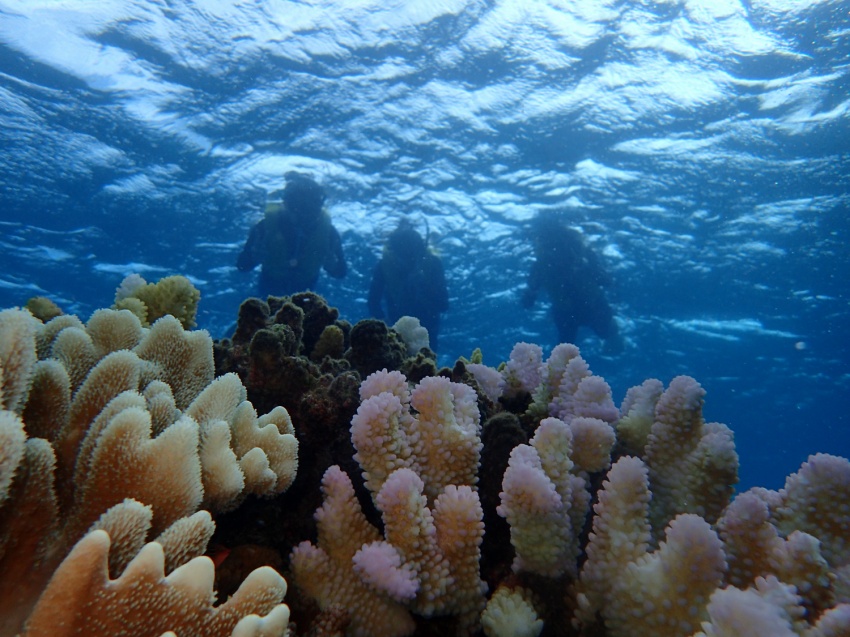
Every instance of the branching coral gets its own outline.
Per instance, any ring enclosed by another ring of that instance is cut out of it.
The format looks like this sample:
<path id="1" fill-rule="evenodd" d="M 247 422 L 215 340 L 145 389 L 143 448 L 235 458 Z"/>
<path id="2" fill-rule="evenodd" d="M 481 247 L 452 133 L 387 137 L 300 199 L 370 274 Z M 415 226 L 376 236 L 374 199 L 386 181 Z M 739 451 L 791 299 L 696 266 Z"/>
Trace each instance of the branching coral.
<path id="1" fill-rule="evenodd" d="M 184 328 L 189 329 L 194 327 L 200 295 L 199 291 L 186 277 L 179 275 L 166 277 L 155 283 L 147 283 L 140 275 L 130 275 L 124 279 L 116 292 L 115 309 L 127 309 L 137 316 L 144 327 L 151 325 L 163 316 L 170 315 L 178 319 Z"/>
<path id="2" fill-rule="evenodd" d="M 560 604 L 576 635 L 690 635 L 705 621 L 707 634 L 731 634 L 709 622 L 709 598 L 732 583 L 745 591 L 770 577 L 795 590 L 793 608 L 777 615 L 788 634 L 818 634 L 819 630 L 847 629 L 847 615 L 840 604 L 847 564 L 845 542 L 850 526 L 842 509 L 833 503 L 849 500 L 850 470 L 846 459 L 820 455 L 812 457 L 778 494 L 759 490 L 731 499 L 737 476 L 737 459 L 730 429 L 717 423 L 706 424 L 702 419 L 703 389 L 690 377 L 675 378 L 667 389 L 654 378 L 628 391 L 619 419 L 611 415 L 610 390 L 593 375 L 573 345 L 559 345 L 544 363 L 540 348 L 520 343 L 503 369 L 504 387 L 526 391 L 533 399 L 523 418 L 530 418 L 537 431 L 530 444 L 515 447 L 502 482 L 500 513 L 508 518 L 515 555 L 513 565 L 523 581 L 534 583 L 529 574 L 579 579 L 566 587 Z M 588 509 L 594 473 L 608 470 L 613 445 L 616 454 L 631 453 L 610 469 L 593 511 Z M 588 542 L 583 545 L 581 527 L 587 513 L 593 522 Z M 556 443 L 548 468 L 539 450 Z M 572 490 L 557 486 L 567 475 L 575 479 Z M 509 395 L 502 397 L 504 405 L 517 405 Z M 568 422 L 545 417 L 556 412 Z M 587 494 L 583 500 L 573 501 L 575 492 Z M 579 572 L 580 550 L 587 556 Z M 813 625 L 822 616 L 824 629 Z"/>
<path id="3" fill-rule="evenodd" d="M 579 552 L 578 537 L 585 513 L 585 506 L 589 500 L 584 481 L 569 472 L 575 467 L 570 459 L 573 437 L 570 426 L 557 418 L 547 418 L 540 425 L 529 445 L 520 445 L 514 448 L 502 483 L 501 504 L 496 511 L 508 520 L 511 528 L 511 541 L 516 551 L 513 567 L 515 571 L 527 571 L 555 578 L 567 572 L 575 576 L 575 567 Z"/>
<path id="4" fill-rule="evenodd" d="M 650 496 L 648 473 L 641 460 L 625 456 L 612 467 L 594 508 L 595 516 L 587 550 L 588 558 L 580 573 L 578 624 L 585 628 L 592 626 L 599 614 L 609 635 L 657 635 L 671 629 L 671 634 L 688 635 L 698 627 L 708 598 L 721 583 L 726 566 L 721 542 L 707 522 L 693 514 L 678 515 L 666 529 L 666 539 L 655 552 L 649 552 L 650 540 L 649 507 Z M 677 604 L 668 604 L 674 598 Z"/>
<path id="5" fill-rule="evenodd" d="M 409 610 L 425 617 L 447 615 L 458 616 L 456 633 L 467 634 L 477 626 L 485 587 L 478 574 L 479 549 L 483 536 L 483 513 L 474 486 L 481 444 L 474 391 L 443 378 L 425 378 L 411 394 L 403 375 L 384 371 L 371 375 L 361 386 L 362 405 L 352 421 L 352 437 L 367 485 L 382 516 L 384 535 L 369 527 L 355 499 L 349 478 L 334 466 L 324 476 L 325 502 L 316 515 L 319 526 L 318 547 L 304 542 L 293 550 L 292 559 L 296 584 L 318 600 L 323 609 L 336 604 L 351 609 L 351 635 L 410 635 L 413 619 L 397 619 Z M 335 581 L 346 583 L 331 590 L 320 583 L 331 567 L 336 574 Z M 372 611 L 376 607 L 391 609 L 394 620 L 377 622 Z M 409 407 L 417 408 L 417 416 L 410 415 Z"/>
<path id="6" fill-rule="evenodd" d="M 383 370 L 368 377 L 361 386 L 362 403 L 352 421 L 352 440 L 357 451 L 355 458 L 363 469 L 364 480 L 374 495 L 379 491 L 385 479 L 393 470 L 403 467 L 412 468 L 423 479 L 426 494 L 431 501 L 448 485 L 475 485 L 481 448 L 479 415 L 475 393 L 470 387 L 452 382 L 443 377 L 431 377 L 422 380 L 412 393 L 408 390 L 406 378 L 401 373 Z M 416 410 L 417 416 L 409 414 L 410 407 Z"/>

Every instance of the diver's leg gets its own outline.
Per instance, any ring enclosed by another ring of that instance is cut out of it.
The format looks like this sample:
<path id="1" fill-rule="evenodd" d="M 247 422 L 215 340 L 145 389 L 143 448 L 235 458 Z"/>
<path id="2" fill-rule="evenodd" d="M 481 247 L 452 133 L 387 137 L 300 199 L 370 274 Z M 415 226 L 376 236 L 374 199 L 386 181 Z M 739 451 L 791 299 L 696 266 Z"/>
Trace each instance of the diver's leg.
<path id="1" fill-rule="evenodd" d="M 579 326 L 576 318 L 570 307 L 559 304 L 553 304 L 552 309 L 552 314 L 558 333 L 560 343 L 567 343 L 576 344 L 577 331 Z"/>

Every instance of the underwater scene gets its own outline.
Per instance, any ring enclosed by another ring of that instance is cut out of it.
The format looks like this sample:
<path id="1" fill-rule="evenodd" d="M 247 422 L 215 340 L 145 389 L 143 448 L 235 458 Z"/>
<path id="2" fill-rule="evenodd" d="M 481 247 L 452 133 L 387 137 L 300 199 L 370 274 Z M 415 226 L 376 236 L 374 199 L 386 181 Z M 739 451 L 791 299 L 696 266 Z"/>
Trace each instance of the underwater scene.
<path id="1" fill-rule="evenodd" d="M 850 7 L 843 0 L 451 0 L 384 2 L 364 0 L 0 0 L 0 637 L 254 635 L 391 637 L 409 635 L 621 637 L 850 636 Z"/>

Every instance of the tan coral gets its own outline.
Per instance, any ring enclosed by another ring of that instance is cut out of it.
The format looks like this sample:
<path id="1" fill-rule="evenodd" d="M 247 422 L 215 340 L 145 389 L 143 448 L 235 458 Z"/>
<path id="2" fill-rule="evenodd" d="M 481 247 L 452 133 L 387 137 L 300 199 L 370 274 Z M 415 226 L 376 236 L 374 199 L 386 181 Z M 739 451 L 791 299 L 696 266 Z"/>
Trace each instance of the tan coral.
<path id="1" fill-rule="evenodd" d="M 26 436 L 24 429 L 24 423 L 18 415 L 11 411 L 1 410 L 0 415 L 0 506 L 6 498 L 14 474 L 24 455 Z"/>
<path id="2" fill-rule="evenodd" d="M 246 476 L 248 492 L 260 495 L 272 495 L 287 490 L 295 478 L 298 466 L 298 443 L 290 416 L 284 407 L 277 407 L 270 412 L 258 418 L 251 404 L 245 401 L 238 408 L 232 423 L 234 451 Z M 260 479 L 259 472 L 251 467 L 263 466 L 263 476 L 269 475 L 267 479 Z M 259 464 L 251 458 L 257 456 Z"/>
<path id="3" fill-rule="evenodd" d="M 174 316 L 186 330 L 195 327 L 195 319 L 200 298 L 200 292 L 185 276 L 179 275 L 165 277 L 154 283 L 148 283 L 138 275 L 129 275 L 116 292 L 116 309 L 132 311 L 146 327 L 167 315 Z"/>
<path id="4" fill-rule="evenodd" d="M 232 509 L 249 493 L 268 496 L 285 491 L 294 480 L 297 470 L 297 458 L 298 444 L 288 412 L 282 406 L 259 418 L 247 398 L 247 392 L 236 374 L 226 374 L 209 384 L 185 411 L 199 423 L 202 464 L 204 468 L 205 503 L 220 511 Z"/>
<path id="5" fill-rule="evenodd" d="M 90 525 L 103 510 L 129 497 L 152 506 L 154 510 L 153 529 L 158 533 L 175 520 L 196 511 L 203 496 L 200 474 L 201 468 L 197 454 L 198 440 L 197 425 L 187 417 L 183 417 L 155 438 L 151 438 L 151 416 L 144 410 L 137 407 L 130 407 L 117 413 L 97 439 L 86 475 L 78 478 L 74 509 L 74 524 L 69 526 L 70 537 L 74 537 Z"/>
<path id="6" fill-rule="evenodd" d="M 0 597 L 0 635 L 7 636 L 16 633 L 59 559 L 59 512 L 52 484 L 55 461 L 53 450 L 47 442 L 39 439 L 26 441 L 24 455 L 14 469 L 15 477 L 6 501 L 0 509 Z M 0 419 L 0 428 L 7 426 L 5 419 Z"/>
<path id="7" fill-rule="evenodd" d="M 22 416 L 27 424 L 28 436 L 43 438 L 51 442 L 55 442 L 69 417 L 71 398 L 70 380 L 65 367 L 56 359 L 45 359 L 37 362 L 33 370 L 33 377 L 27 403 Z"/>
<path id="8" fill-rule="evenodd" d="M 182 419 L 151 441 L 149 414 L 135 405 L 118 410 L 99 434 L 86 461 L 86 469 L 69 489 L 69 478 L 63 478 L 62 491 L 70 501 L 65 513 L 60 516 L 61 504 L 54 493 L 53 478 L 56 463 L 52 448 L 45 440 L 31 439 L 26 444 L 28 451 L 18 465 L 9 500 L 0 512 L 0 538 L 8 550 L 0 562 L 4 577 L 0 579 L 0 614 L 8 622 L 20 621 L 52 570 L 74 542 L 112 506 L 132 497 L 154 507 L 153 526 L 158 533 L 176 519 L 193 512 L 201 500 L 200 467 L 197 455 L 197 426 L 188 418 Z M 26 586 L 21 586 L 16 573 L 25 578 Z M 0 634 L 7 634 L 0 625 Z"/>
<path id="9" fill-rule="evenodd" d="M 142 324 L 134 314 L 128 311 L 115 311 L 102 309 L 94 312 L 86 324 L 86 330 L 92 340 L 96 354 L 100 358 L 109 353 L 123 349 L 131 350 L 140 342 L 144 334 Z"/>
<path id="10" fill-rule="evenodd" d="M 110 401 L 123 392 L 137 390 L 141 376 L 138 356 L 128 351 L 118 351 L 110 354 L 95 365 L 87 375 L 84 383 L 73 395 L 67 421 L 62 428 L 55 445 L 61 480 L 72 473 L 76 460 L 79 447 L 93 422 Z"/>
<path id="11" fill-rule="evenodd" d="M 29 299 L 24 307 L 35 317 L 44 322 L 63 314 L 62 310 L 49 298 L 42 296 L 36 296 Z"/>
<path id="12" fill-rule="evenodd" d="M 172 389 L 176 405 L 180 409 L 185 409 L 204 388 L 213 380 L 214 366 L 212 355 L 212 341 L 208 333 L 204 331 L 189 332 L 184 330 L 178 320 L 167 314 L 155 322 L 142 340 L 133 350 L 139 357 L 158 366 L 157 377 L 168 384 Z"/>
<path id="13" fill-rule="evenodd" d="M 65 368 L 69 377 L 71 390 L 75 392 L 81 386 L 90 370 L 98 361 L 97 351 L 91 338 L 82 325 L 65 327 L 56 333 L 49 347 L 49 356 L 61 362 Z M 51 321 L 48 326 L 58 321 L 61 327 L 64 317 L 59 317 Z"/>
<path id="14" fill-rule="evenodd" d="M 263 567 L 253 572 L 225 604 L 213 608 L 213 563 L 206 557 L 195 558 L 166 576 L 164 569 L 165 561 L 162 546 L 156 543 L 148 543 L 130 563 L 118 579 L 110 581 L 107 567 L 110 539 L 106 532 L 98 530 L 84 536 L 55 573 L 26 624 L 20 637 L 67 637 L 90 635 L 138 637 L 160 635 L 169 630 L 183 637 L 208 637 L 233 635 L 241 619 L 254 614 L 266 615 L 265 622 L 252 619 L 242 629 L 247 635 L 281 634 L 288 624 L 288 609 L 280 603 L 286 591 L 285 581 L 271 568 Z M 271 633 L 269 623 L 275 626 L 275 632 Z"/>
<path id="15" fill-rule="evenodd" d="M 85 331 L 85 327 L 81 320 L 75 315 L 61 315 L 48 321 L 40 328 L 36 337 L 36 349 L 39 360 L 51 355 L 51 351 L 55 339 L 58 334 L 64 330 L 70 328 L 78 328 Z"/>
<path id="16" fill-rule="evenodd" d="M 0 407 L 10 411 L 21 412 L 25 404 L 32 378 L 32 371 L 36 361 L 35 341 L 37 321 L 28 312 L 16 309 L 0 310 L 0 374 Z"/>
<path id="17" fill-rule="evenodd" d="M 8 410 L 0 411 L 0 436 L 5 442 L 0 455 L 0 634 L 4 637 L 17 633 L 48 579 L 78 539 L 88 532 L 109 533 L 115 546 L 110 567 L 117 574 L 136 555 L 149 533 L 160 533 L 169 570 L 202 552 L 213 531 L 208 512 L 194 514 L 203 496 L 198 422 L 178 411 L 178 404 L 188 406 L 212 380 L 212 348 L 207 333 L 188 333 L 170 316 L 144 331 L 134 316 L 122 311 L 100 311 L 84 326 L 76 317 L 60 316 L 43 326 L 25 312 L 14 310 L 3 314 L 6 320 L 0 321 L 1 387 L 25 419 Z M 273 447 L 268 452 L 250 447 L 251 440 L 243 441 L 240 454 L 259 457 L 281 471 L 295 467 L 297 446 L 287 414 L 275 412 L 259 419 L 245 400 L 236 405 L 242 411 L 242 428 L 256 428 L 258 444 Z M 280 634 L 281 609 L 269 620 L 233 617 L 234 634 Z M 59 578 L 51 586 L 48 596 L 74 598 L 70 591 L 61 589 L 71 580 Z M 270 489 L 288 486 L 292 478 L 274 476 Z M 28 630 L 35 631 L 46 605 L 43 601 Z M 278 438 L 286 439 L 286 452 L 273 444 Z M 82 612 L 77 619 L 90 622 L 95 618 Z"/>

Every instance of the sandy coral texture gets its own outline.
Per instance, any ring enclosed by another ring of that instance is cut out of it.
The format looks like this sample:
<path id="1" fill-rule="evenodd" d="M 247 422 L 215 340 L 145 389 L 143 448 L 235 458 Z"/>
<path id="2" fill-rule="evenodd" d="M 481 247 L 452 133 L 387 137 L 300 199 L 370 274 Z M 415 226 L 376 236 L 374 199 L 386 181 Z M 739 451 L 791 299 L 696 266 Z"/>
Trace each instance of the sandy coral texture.
<path id="1" fill-rule="evenodd" d="M 248 493 L 272 495 L 288 488 L 297 469 L 297 439 L 284 409 L 259 417 L 246 400 L 246 392 L 236 375 L 213 379 L 212 343 L 206 332 L 187 332 L 176 318 L 167 314 L 146 328 L 130 310 L 99 310 L 84 324 L 75 316 L 59 315 L 44 324 L 22 309 L 0 311 L 0 575 L 0 634 L 26 637 L 78 635 L 283 635 L 288 623 L 288 608 L 281 603 L 287 587 L 283 578 L 269 567 L 254 571 L 226 603 L 214 607 L 213 563 L 203 554 L 215 527 L 210 514 L 236 507 Z"/>

